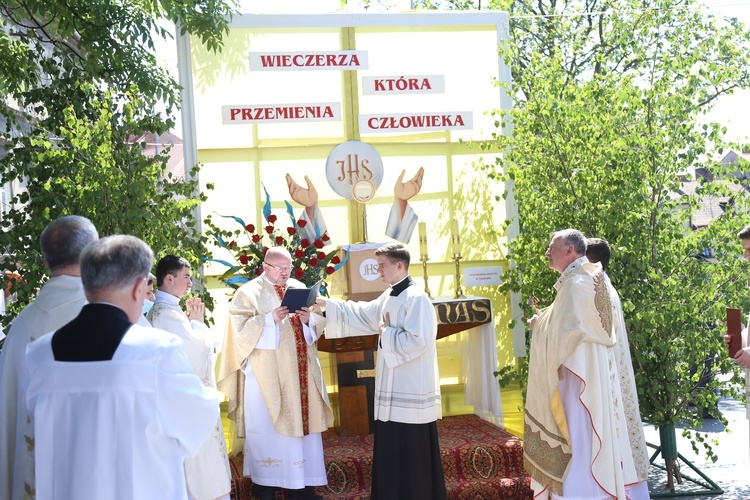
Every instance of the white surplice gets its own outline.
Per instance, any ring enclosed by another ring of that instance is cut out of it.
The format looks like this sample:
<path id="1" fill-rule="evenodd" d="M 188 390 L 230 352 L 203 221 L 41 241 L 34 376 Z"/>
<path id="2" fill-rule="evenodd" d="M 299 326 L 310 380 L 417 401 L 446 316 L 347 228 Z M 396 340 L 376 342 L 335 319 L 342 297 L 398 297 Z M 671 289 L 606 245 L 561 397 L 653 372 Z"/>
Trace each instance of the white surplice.
<path id="1" fill-rule="evenodd" d="M 176 335 L 182 340 L 184 349 L 194 373 L 198 376 L 206 387 L 216 388 L 212 357 L 213 349 L 216 344 L 211 332 L 202 321 L 190 320 L 180 307 L 178 297 L 157 289 L 155 303 L 148 313 L 148 319 L 154 327 L 167 331 Z M 212 435 L 204 443 L 197 455 L 184 461 L 190 497 L 199 500 L 211 500 L 229 495 L 231 488 L 231 473 L 221 420 L 217 419 Z"/>
<path id="2" fill-rule="evenodd" d="M 433 304 L 419 287 L 411 285 L 393 297 L 389 288 L 375 300 L 370 302 L 355 302 L 326 299 L 326 338 L 339 338 L 377 333 L 385 315 L 389 315 L 391 325 L 384 328 L 380 336 L 375 375 L 375 396 L 374 419 L 386 422 L 396 422 L 412 424 L 422 424 L 436 421 L 442 417 L 441 396 L 439 381 L 436 344 L 437 320 Z"/>
<path id="3" fill-rule="evenodd" d="M 52 333 L 29 345 L 27 359 L 26 400 L 36 433 L 36 486 L 38 500 L 184 500 L 188 498 L 183 463 L 184 459 L 195 454 L 211 433 L 219 414 L 217 392 L 205 387 L 192 372 L 178 338 L 166 332 L 134 325 L 126 332 L 111 361 L 61 362 L 55 361 L 51 345 Z"/>
<path id="4" fill-rule="evenodd" d="M 0 431 L 0 499 L 21 500 L 28 497 L 26 493 L 33 493 L 34 475 L 34 433 L 28 417 L 24 395 L 21 389 L 26 365 L 26 348 L 31 341 L 64 325 L 76 317 L 86 303 L 83 287 L 80 277 L 62 275 L 50 278 L 41 288 L 35 300 L 25 307 L 12 323 L 0 355 Z"/>

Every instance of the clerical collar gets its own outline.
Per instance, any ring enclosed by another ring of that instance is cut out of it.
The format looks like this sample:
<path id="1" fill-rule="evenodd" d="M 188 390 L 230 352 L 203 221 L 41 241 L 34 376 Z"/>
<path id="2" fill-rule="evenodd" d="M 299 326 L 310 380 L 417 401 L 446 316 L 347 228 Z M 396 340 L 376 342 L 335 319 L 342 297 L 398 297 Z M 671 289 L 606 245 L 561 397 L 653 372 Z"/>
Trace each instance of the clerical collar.
<path id="1" fill-rule="evenodd" d="M 166 303 L 170 305 L 179 305 L 180 299 L 172 294 L 159 290 L 155 291 L 155 303 Z"/>
<path id="2" fill-rule="evenodd" d="M 285 291 L 289 286 L 289 281 L 283 285 L 276 284 L 270 281 L 264 272 L 262 275 L 261 273 L 261 278 L 268 284 L 274 287 L 275 288 L 279 287 L 283 290 Z"/>
<path id="3" fill-rule="evenodd" d="M 391 291 L 390 296 L 397 296 L 401 294 L 405 289 L 414 284 L 414 282 L 408 274 L 407 276 L 395 284 L 391 285 Z"/>
<path id="4" fill-rule="evenodd" d="M 570 274 L 578 267 L 582 265 L 589 262 L 588 258 L 584 255 L 574 260 L 563 272 L 558 279 L 554 285 L 555 290 L 557 291 L 566 277 Z"/>

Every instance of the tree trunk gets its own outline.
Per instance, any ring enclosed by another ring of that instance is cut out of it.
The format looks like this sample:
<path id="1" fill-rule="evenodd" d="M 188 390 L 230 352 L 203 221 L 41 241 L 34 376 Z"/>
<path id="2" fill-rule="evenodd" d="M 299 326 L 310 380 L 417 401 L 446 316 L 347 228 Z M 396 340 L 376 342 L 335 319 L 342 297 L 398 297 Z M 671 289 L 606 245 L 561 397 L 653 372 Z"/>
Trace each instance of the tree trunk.
<path id="1" fill-rule="evenodd" d="M 677 484 L 682 484 L 682 478 L 679 469 L 679 464 L 677 461 L 678 455 L 676 443 L 676 433 L 674 425 L 659 426 L 661 453 L 665 461 L 667 474 L 668 474 L 667 483 L 665 490 L 674 491 L 674 483 L 676 478 Z"/>

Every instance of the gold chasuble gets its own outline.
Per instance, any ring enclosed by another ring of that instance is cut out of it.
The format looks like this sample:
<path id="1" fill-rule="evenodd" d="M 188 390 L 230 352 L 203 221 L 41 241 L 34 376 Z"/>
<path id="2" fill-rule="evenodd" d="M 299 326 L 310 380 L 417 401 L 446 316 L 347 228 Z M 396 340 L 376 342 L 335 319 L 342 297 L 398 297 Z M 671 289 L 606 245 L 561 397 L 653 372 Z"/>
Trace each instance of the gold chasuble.
<path id="1" fill-rule="evenodd" d="M 600 465 L 609 460 L 608 448 L 618 446 L 617 430 L 610 423 L 616 419 L 607 415 L 611 404 L 618 404 L 612 399 L 619 397 L 609 390 L 611 349 L 615 341 L 612 334 L 612 304 L 601 268 L 589 262 L 583 257 L 573 262 L 561 275 L 555 286 L 557 294 L 553 303 L 541 312 L 533 327 L 530 355 L 524 430 L 524 465 L 531 477 L 555 493 L 563 495 L 563 483 L 569 469 L 572 454 L 570 436 L 558 384 L 561 371 L 567 367 L 582 379 L 582 400 L 591 414 L 595 430 L 602 439 L 596 443 L 602 453 L 591 454 L 596 457 L 591 471 L 597 479 L 604 482 L 605 490 L 611 491 L 606 483 L 618 483 L 611 471 L 599 473 Z"/>
<path id="2" fill-rule="evenodd" d="M 290 314 L 277 325 L 278 344 L 275 349 L 256 348 L 266 323 L 266 316 L 279 306 L 284 293 L 261 276 L 239 287 L 231 303 L 223 351 L 219 360 L 217 387 L 229 398 L 228 411 L 229 418 L 235 421 L 238 437 L 245 437 L 244 400 L 244 370 L 251 369 L 257 379 L 263 401 L 270 415 L 275 431 L 284 436 L 301 437 L 325 431 L 334 422 L 315 343 L 308 345 L 304 337 L 303 326 L 297 314 Z M 302 288 L 305 284 L 289 278 L 288 287 Z M 316 315 L 314 320 L 321 330 L 325 324 L 325 318 Z"/>

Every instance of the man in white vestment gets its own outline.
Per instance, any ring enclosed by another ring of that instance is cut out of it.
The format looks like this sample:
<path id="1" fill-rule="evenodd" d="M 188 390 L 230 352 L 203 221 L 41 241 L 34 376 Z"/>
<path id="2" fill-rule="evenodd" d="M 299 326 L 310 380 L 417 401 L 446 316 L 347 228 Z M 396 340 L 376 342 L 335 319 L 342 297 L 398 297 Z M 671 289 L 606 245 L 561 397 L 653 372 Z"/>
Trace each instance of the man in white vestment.
<path id="1" fill-rule="evenodd" d="M 377 299 L 370 302 L 353 302 L 319 298 L 317 303 L 326 309 L 326 338 L 338 338 L 379 333 L 376 370 L 374 413 L 374 443 L 371 498 L 375 500 L 438 500 L 447 498 L 436 423 L 442 416 L 436 345 L 437 319 L 433 305 L 425 293 L 413 282 L 408 273 L 410 258 L 408 250 L 401 243 L 392 243 L 379 248 L 375 253 L 381 280 L 391 286 Z"/>
<path id="2" fill-rule="evenodd" d="M 190 264 L 186 259 L 173 255 L 167 255 L 157 262 L 155 277 L 157 286 L 154 303 L 146 317 L 153 327 L 167 331 L 178 336 L 182 341 L 184 349 L 193 371 L 201 380 L 205 387 L 216 388 L 212 354 L 217 344 L 205 323 L 205 306 L 199 297 L 191 297 L 186 300 L 187 313 L 183 312 L 179 303 L 181 298 L 189 293 L 192 285 Z M 212 436 L 204 443 L 197 455 L 184 461 L 189 493 L 192 499 L 199 500 L 228 499 L 231 488 L 231 474 L 221 421 L 219 417 L 216 422 Z"/>
<path id="3" fill-rule="evenodd" d="M 62 217 L 50 223 L 43 231 L 40 237 L 40 244 L 45 266 L 50 269 L 51 277 L 40 289 L 34 301 L 28 304 L 13 321 L 0 355 L 0 499 L 20 500 L 34 497 L 34 434 L 26 408 L 22 385 L 26 363 L 26 348 L 31 341 L 60 327 L 77 316 L 86 301 L 80 277 L 79 258 L 84 247 L 98 238 L 97 230 L 91 222 L 84 217 L 72 215 Z"/>
<path id="4" fill-rule="evenodd" d="M 530 321 L 533 332 L 529 361 L 524 437 L 524 467 L 531 476 L 535 499 L 609 499 L 626 500 L 629 496 L 629 486 L 639 482 L 630 448 L 627 423 L 624 412 L 614 349 L 616 343 L 612 303 L 605 277 L 600 265 L 591 264 L 586 257 L 586 239 L 580 231 L 568 229 L 554 233 L 545 255 L 551 268 L 562 274 L 555 284 L 557 295 L 551 305 L 537 313 Z"/>
<path id="5" fill-rule="evenodd" d="M 640 412 L 627 333 L 620 298 L 607 273 L 608 266 L 611 256 L 611 250 L 607 241 L 600 238 L 588 238 L 586 256 L 591 263 L 600 263 L 604 272 L 604 276 L 613 305 L 613 325 L 616 341 L 614 348 L 616 362 L 618 371 L 623 408 L 626 420 L 631 452 L 636 470 L 638 482 L 630 486 L 629 500 L 642 500 L 650 498 L 648 487 L 648 472 L 650 465 L 648 452 Z"/>
<path id="6" fill-rule="evenodd" d="M 278 488 L 284 488 L 287 499 L 317 499 L 312 486 L 327 485 L 321 433 L 333 423 L 333 417 L 317 353 L 316 343 L 318 336 L 308 308 L 293 312 L 280 305 L 287 288 L 306 288 L 303 283 L 290 278 L 292 257 L 284 247 L 271 247 L 265 255 L 262 275 L 243 285 L 238 289 L 230 305 L 228 323 L 218 373 L 218 387 L 229 399 L 228 414 L 236 423 L 238 437 L 245 437 L 243 474 L 252 478 L 255 495 L 262 500 L 273 499 Z M 323 317 L 318 317 L 318 322 L 324 323 Z"/>
<path id="7" fill-rule="evenodd" d="M 81 256 L 81 279 L 89 302 L 71 322 L 31 343 L 27 350 L 26 400 L 36 435 L 36 491 L 38 500 L 184 500 L 188 498 L 183 461 L 196 453 L 213 431 L 219 412 L 217 392 L 204 386 L 193 373 L 178 337 L 163 331 L 135 324 L 142 312 L 149 270 L 153 261 L 151 248 L 134 236 L 117 235 L 103 238 L 87 246 Z"/>

